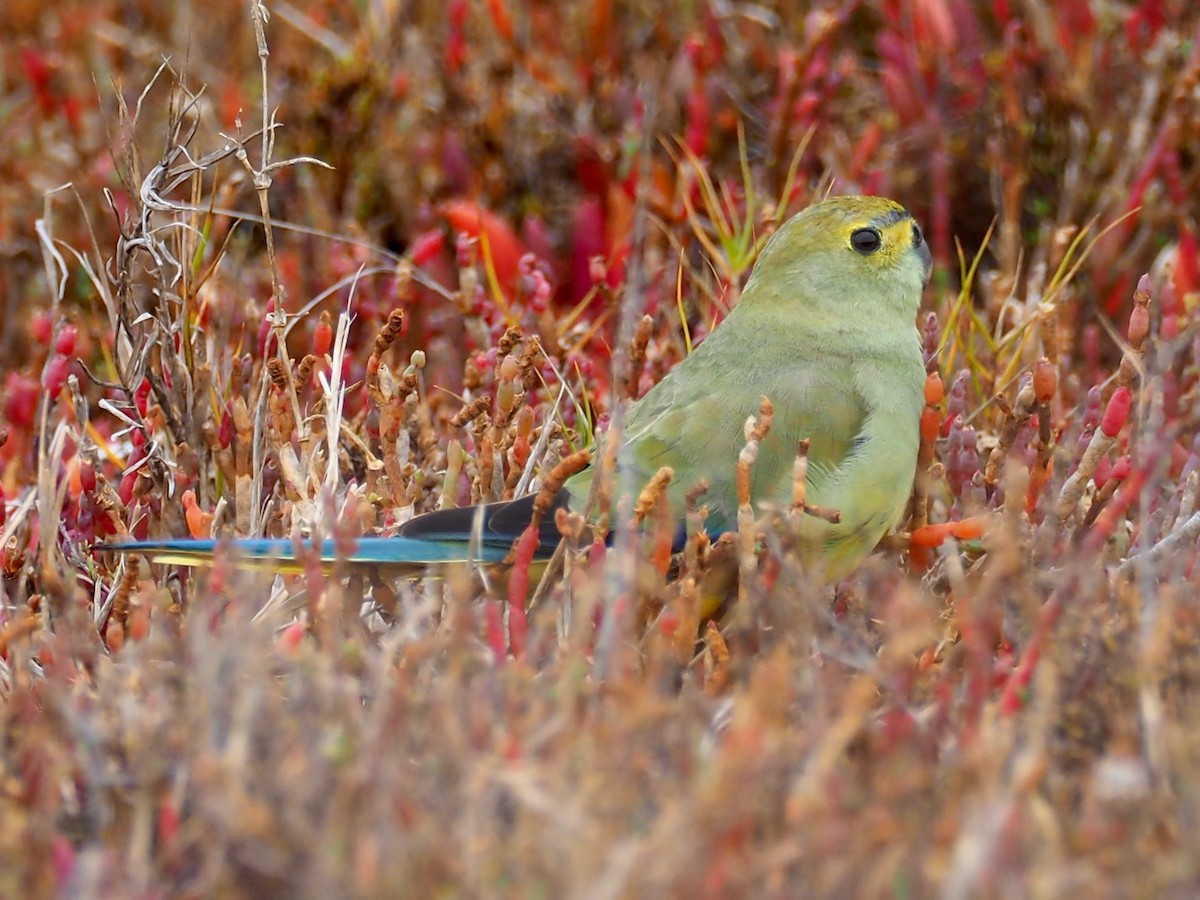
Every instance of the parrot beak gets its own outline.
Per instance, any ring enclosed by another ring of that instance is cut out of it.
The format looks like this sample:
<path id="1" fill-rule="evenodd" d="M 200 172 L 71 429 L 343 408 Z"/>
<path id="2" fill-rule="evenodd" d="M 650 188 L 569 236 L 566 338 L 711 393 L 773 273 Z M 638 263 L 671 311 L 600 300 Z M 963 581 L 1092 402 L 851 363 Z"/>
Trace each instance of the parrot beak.
<path id="1" fill-rule="evenodd" d="M 927 286 L 931 275 L 932 267 L 932 259 L 928 241 L 922 241 L 920 245 L 916 248 L 919 256 L 924 264 L 924 282 Z"/>

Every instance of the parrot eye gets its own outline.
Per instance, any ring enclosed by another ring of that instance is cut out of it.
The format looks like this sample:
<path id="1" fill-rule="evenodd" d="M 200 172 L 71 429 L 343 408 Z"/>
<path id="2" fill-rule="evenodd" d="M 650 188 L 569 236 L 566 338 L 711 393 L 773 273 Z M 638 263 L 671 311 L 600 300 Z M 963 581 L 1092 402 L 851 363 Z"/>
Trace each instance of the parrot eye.
<path id="1" fill-rule="evenodd" d="M 920 247 L 923 242 L 923 236 L 919 227 L 914 223 L 912 227 L 912 241 L 914 247 Z"/>
<path id="2" fill-rule="evenodd" d="M 882 244 L 881 234 L 873 228 L 861 228 L 853 232 L 850 237 L 851 247 L 857 252 L 863 255 L 869 255 L 879 250 Z"/>

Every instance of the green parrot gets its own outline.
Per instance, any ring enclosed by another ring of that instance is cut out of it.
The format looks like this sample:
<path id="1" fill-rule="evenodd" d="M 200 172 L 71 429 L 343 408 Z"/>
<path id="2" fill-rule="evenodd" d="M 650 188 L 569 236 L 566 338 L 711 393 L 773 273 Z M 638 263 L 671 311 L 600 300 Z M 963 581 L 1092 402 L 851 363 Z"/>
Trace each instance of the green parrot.
<path id="1" fill-rule="evenodd" d="M 711 334 L 627 410 L 618 464 L 640 484 L 666 465 L 676 473 L 666 492 L 673 514 L 682 523 L 685 493 L 702 478 L 708 481 L 706 530 L 713 537 L 736 526 L 735 465 L 745 443 L 744 424 L 766 396 L 774 406 L 774 424 L 762 443 L 751 474 L 752 500 L 789 504 L 798 442 L 808 438 L 807 502 L 840 512 L 837 523 L 804 515 L 800 535 L 826 582 L 848 575 L 902 517 L 914 481 L 925 375 L 916 317 L 932 264 L 929 249 L 916 222 L 900 204 L 879 197 L 841 196 L 816 203 L 785 222 L 763 247 L 737 305 Z M 407 570 L 454 561 L 500 562 L 532 518 L 533 494 L 510 501 L 426 513 L 406 522 L 395 537 L 361 538 L 346 562 Z M 211 558 L 218 541 L 170 540 L 110 544 L 107 549 L 149 554 L 158 561 L 197 564 Z M 284 565 L 295 554 L 292 540 L 248 540 L 227 542 L 249 563 Z M 594 466 L 570 478 L 554 500 L 557 505 L 580 510 L 590 489 Z M 551 513 L 543 518 L 538 556 L 550 556 L 560 539 Z M 333 559 L 332 541 L 322 551 Z"/>

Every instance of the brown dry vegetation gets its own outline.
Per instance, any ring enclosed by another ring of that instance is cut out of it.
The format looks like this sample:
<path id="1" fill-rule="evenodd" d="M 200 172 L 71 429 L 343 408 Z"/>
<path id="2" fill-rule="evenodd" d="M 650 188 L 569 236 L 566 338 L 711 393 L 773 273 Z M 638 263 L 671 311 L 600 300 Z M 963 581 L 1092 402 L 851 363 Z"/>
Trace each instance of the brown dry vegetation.
<path id="1" fill-rule="evenodd" d="M 0 555 L 0 896 L 639 896 L 643 895 L 902 896 L 1194 895 L 1200 888 L 1200 606 L 1197 602 L 1200 466 L 1197 204 L 1200 179 L 1200 12 L 1191 0 L 1035 3 L 881 0 L 829 4 L 492 0 L 356 4 L 327 0 L 238 4 L 5 1 L 0 7 L 0 279 L 4 518 Z M 926 225 L 939 267 L 922 318 L 930 374 L 921 467 L 910 521 L 837 592 L 815 589 L 795 558 L 786 522 L 764 510 L 736 543 L 693 538 L 683 559 L 667 560 L 649 496 L 646 537 L 583 548 L 551 582 L 463 568 L 424 582 L 385 580 L 303 560 L 289 577 L 237 570 L 227 558 L 197 575 L 90 550 L 114 536 L 319 534 L 348 545 L 430 508 L 513 495 L 526 469 L 547 479 L 621 399 L 640 394 L 731 306 L 765 234 L 828 187 L 896 196 Z M 741 558 L 740 605 L 696 645 L 695 582 L 721 553 Z"/>

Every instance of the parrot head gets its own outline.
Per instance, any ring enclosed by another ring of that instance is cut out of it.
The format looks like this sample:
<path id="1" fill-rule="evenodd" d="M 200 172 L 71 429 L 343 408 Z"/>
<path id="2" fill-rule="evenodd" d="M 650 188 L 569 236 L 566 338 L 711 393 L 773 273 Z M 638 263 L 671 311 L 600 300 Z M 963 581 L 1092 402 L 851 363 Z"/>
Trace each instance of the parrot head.
<path id="1" fill-rule="evenodd" d="M 873 317 L 898 315 L 902 321 L 912 324 L 931 271 L 931 255 L 921 230 L 908 211 L 898 203 L 881 197 L 848 196 L 834 197 L 811 206 L 784 223 L 762 249 L 742 298 L 769 303 L 789 303 L 802 296 L 813 314 L 825 312 L 838 317 L 859 316 L 866 325 Z"/>

